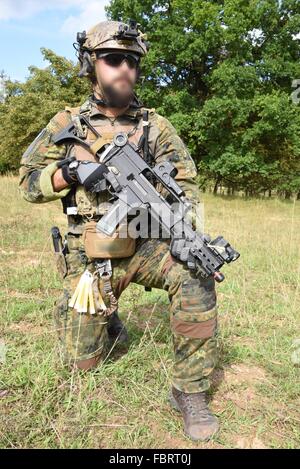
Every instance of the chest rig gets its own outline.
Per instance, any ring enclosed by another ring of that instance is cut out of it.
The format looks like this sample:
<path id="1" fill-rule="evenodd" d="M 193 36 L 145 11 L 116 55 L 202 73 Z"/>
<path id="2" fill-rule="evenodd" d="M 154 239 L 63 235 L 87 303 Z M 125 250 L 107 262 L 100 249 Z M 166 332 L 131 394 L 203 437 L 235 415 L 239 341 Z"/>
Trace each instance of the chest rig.
<path id="1" fill-rule="evenodd" d="M 69 234 L 80 235 L 80 244 L 85 251 L 86 256 L 92 260 L 104 258 L 108 259 L 129 257 L 135 253 L 136 240 L 128 236 L 128 227 L 125 220 L 112 235 L 108 236 L 96 230 L 96 225 L 100 218 L 111 208 L 111 195 L 108 190 L 93 193 L 88 191 L 81 185 L 74 185 L 68 195 L 62 200 L 64 213 L 68 215 Z M 112 142 L 115 135 L 122 132 L 128 136 L 128 140 L 136 146 L 142 158 L 146 158 L 150 164 L 151 155 L 148 136 L 149 130 L 148 109 L 139 110 L 133 115 L 123 115 L 113 120 L 105 116 L 95 109 L 93 114 L 90 108 L 79 113 L 70 108 L 72 121 L 76 135 L 87 144 L 90 150 L 82 144 L 76 142 L 68 146 L 67 156 L 74 156 L 76 160 L 98 162 L 98 158 Z M 83 123 L 79 116 L 84 116 L 87 123 Z"/>
<path id="2" fill-rule="evenodd" d="M 118 301 L 114 294 L 111 283 L 112 271 L 111 259 L 128 257 L 134 254 L 136 240 L 124 235 L 124 227 L 128 234 L 127 227 L 121 225 L 112 236 L 108 236 L 96 230 L 97 221 L 104 215 L 109 208 L 109 200 L 111 196 L 108 191 L 97 193 L 91 193 L 85 190 L 83 186 L 74 186 L 66 197 L 62 201 L 64 211 L 73 222 L 81 227 L 78 234 L 83 234 L 78 246 L 84 246 L 86 256 L 93 261 L 95 272 L 91 273 L 88 269 L 82 275 L 70 301 L 69 306 L 80 312 L 94 314 L 99 313 L 108 316 L 114 313 L 118 307 Z M 83 113 L 99 136 L 95 135 L 91 129 L 82 127 L 78 114 L 72 114 L 72 120 L 78 137 L 84 140 L 91 148 L 91 152 L 77 142 L 68 148 L 67 156 L 75 156 L 77 160 L 86 160 L 98 162 L 95 156 L 96 153 L 101 154 L 112 142 L 115 134 L 122 132 L 126 133 L 129 141 L 135 144 L 141 156 L 147 160 L 149 164 L 152 159 L 148 142 L 149 129 L 148 110 L 144 110 L 136 119 L 135 124 L 130 119 L 122 118 L 117 123 L 109 119 L 99 119 L 91 122 L 90 112 Z M 118 236 L 121 231 L 123 236 Z"/>
<path id="3" fill-rule="evenodd" d="M 129 141 L 135 144 L 142 157 L 150 164 L 152 163 L 152 156 L 149 147 L 149 122 L 148 118 L 149 110 L 143 109 L 134 119 L 126 116 L 121 116 L 113 120 L 102 115 L 97 119 L 90 120 L 90 111 L 80 113 L 87 118 L 92 126 L 100 136 L 98 139 L 89 128 L 83 128 L 80 122 L 78 114 L 72 114 L 72 120 L 75 126 L 77 135 L 91 146 L 92 153 L 78 143 L 69 146 L 67 150 L 67 156 L 74 156 L 79 160 L 87 160 L 97 162 L 97 158 L 93 155 L 97 152 L 102 153 L 111 143 L 115 134 L 122 132 L 126 133 Z M 66 215 L 71 216 L 86 222 L 94 219 L 97 220 L 108 211 L 110 194 L 106 191 L 99 193 L 91 193 L 87 191 L 81 186 L 73 187 L 68 195 L 62 199 L 63 210 Z"/>

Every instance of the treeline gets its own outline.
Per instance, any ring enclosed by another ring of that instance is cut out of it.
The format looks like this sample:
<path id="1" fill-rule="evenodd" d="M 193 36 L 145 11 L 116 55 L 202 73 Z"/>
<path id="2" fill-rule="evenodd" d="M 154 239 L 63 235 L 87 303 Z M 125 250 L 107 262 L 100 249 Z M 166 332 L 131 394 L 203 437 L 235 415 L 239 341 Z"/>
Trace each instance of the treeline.
<path id="1" fill-rule="evenodd" d="M 199 183 L 203 189 L 233 193 L 241 190 L 248 195 L 264 194 L 269 195 L 276 193 L 286 197 L 296 194 L 300 199 L 300 106 L 297 102 L 298 91 L 291 87 L 294 80 L 300 79 L 300 2 L 296 0 L 213 0 L 209 1 L 189 0 L 152 1 L 112 0 L 107 10 L 110 19 L 136 19 L 147 34 L 151 47 L 143 66 L 144 81 L 138 85 L 138 93 L 144 103 L 170 119 L 189 148 L 199 168 Z M 89 83 L 77 78 L 78 68 L 71 62 L 49 50 L 42 49 L 43 55 L 51 64 L 44 70 L 31 66 L 28 80 L 24 83 L 5 81 L 4 96 L 0 105 L 0 171 L 16 170 L 23 151 L 56 111 L 67 105 L 77 105 L 90 93 Z"/>

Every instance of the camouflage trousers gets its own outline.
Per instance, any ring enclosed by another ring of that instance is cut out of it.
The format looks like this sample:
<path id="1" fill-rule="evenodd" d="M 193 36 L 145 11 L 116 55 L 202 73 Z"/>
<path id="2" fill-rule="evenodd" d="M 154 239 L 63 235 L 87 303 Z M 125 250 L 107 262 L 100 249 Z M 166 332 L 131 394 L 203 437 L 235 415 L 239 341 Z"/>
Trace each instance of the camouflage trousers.
<path id="1" fill-rule="evenodd" d="M 195 279 L 189 270 L 170 255 L 168 243 L 164 240 L 148 239 L 138 241 L 135 254 L 128 258 L 116 259 L 112 260 L 113 270 L 113 278 L 112 283 L 115 296 L 119 297 L 126 287 L 132 282 L 148 287 L 163 289 L 168 292 L 171 330 L 173 339 L 174 357 L 172 376 L 173 385 L 181 391 L 191 393 L 208 390 L 209 386 L 209 376 L 215 367 L 217 359 L 217 311 L 215 285 L 214 279 Z M 87 265 L 82 261 L 81 251 L 77 248 L 72 248 L 72 236 L 68 235 L 69 252 L 66 256 L 67 268 L 67 274 L 64 279 L 64 292 L 56 302 L 54 312 L 54 318 L 66 361 L 73 362 L 79 360 L 83 360 L 97 356 L 106 357 L 108 339 L 107 332 L 107 318 L 101 315 L 79 314 L 74 310 L 68 307 L 68 300 L 72 295 L 80 277 Z M 93 272 L 93 264 L 89 263 L 86 267 Z"/>

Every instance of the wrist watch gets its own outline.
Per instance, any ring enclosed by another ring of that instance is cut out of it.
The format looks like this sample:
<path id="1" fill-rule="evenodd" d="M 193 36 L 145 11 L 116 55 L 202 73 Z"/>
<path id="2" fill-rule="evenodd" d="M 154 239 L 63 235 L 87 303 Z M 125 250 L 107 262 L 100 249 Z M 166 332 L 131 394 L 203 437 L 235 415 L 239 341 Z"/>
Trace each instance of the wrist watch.
<path id="1" fill-rule="evenodd" d="M 68 163 L 62 166 L 62 175 L 64 179 L 68 184 L 72 184 L 76 182 L 77 182 L 77 169 L 79 165 L 79 161 L 77 160 L 73 160 L 75 161 L 71 161 L 68 165 Z"/>

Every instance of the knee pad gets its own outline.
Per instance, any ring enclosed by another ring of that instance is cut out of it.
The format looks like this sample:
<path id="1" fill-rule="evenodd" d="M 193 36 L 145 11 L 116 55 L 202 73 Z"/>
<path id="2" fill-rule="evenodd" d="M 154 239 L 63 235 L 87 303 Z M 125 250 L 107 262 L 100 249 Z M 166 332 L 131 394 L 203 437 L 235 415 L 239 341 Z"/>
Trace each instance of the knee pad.
<path id="1" fill-rule="evenodd" d="M 215 286 L 215 282 L 213 278 L 203 279 L 197 279 L 190 277 L 183 280 L 178 291 L 179 299 L 178 297 L 177 306 L 171 318 L 171 327 L 174 334 L 178 334 L 187 337 L 195 339 L 207 339 L 213 336 L 217 329 L 217 310 Z"/>

